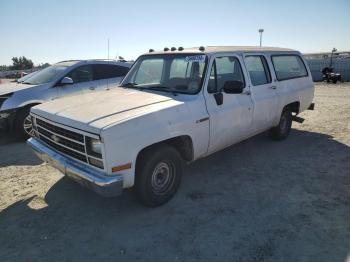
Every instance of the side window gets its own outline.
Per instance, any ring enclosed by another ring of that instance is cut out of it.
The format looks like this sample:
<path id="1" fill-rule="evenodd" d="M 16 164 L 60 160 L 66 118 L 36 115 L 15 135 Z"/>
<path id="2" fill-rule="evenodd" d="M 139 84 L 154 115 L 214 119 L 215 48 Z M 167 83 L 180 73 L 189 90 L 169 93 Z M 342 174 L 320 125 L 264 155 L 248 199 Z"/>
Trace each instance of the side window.
<path id="1" fill-rule="evenodd" d="M 83 65 L 85 66 L 81 66 L 68 73 L 67 77 L 73 78 L 72 79 L 75 84 L 76 83 L 86 82 L 91 81 L 93 80 L 93 76 L 92 69 L 91 65 Z"/>
<path id="2" fill-rule="evenodd" d="M 220 91 L 223 87 L 226 81 L 240 81 L 244 83 L 244 79 L 241 67 L 239 60 L 235 57 L 217 57 L 214 62 L 211 71 L 208 86 L 208 93 L 214 93 Z"/>
<path id="3" fill-rule="evenodd" d="M 299 56 L 295 55 L 274 55 L 273 57 L 272 55 L 272 60 L 276 74 L 277 79 L 280 80 L 284 80 L 294 78 L 304 77 L 308 75 L 306 68 L 302 60 Z"/>
<path id="4" fill-rule="evenodd" d="M 111 78 L 122 77 L 126 75 L 128 71 L 128 68 L 126 67 L 116 65 L 100 64 L 95 64 L 97 65 L 93 65 L 94 71 L 94 79 L 96 80 L 107 79 Z"/>
<path id="5" fill-rule="evenodd" d="M 154 58 L 156 59 L 149 59 L 145 60 L 141 63 L 138 71 L 135 77 L 133 82 L 137 84 L 143 84 L 147 83 L 148 85 L 149 83 L 156 84 L 160 84 L 159 80 L 162 79 L 164 59 Z"/>
<path id="6" fill-rule="evenodd" d="M 245 63 L 250 76 L 251 81 L 253 86 L 261 85 L 266 84 L 271 82 L 271 77 L 267 62 L 264 56 L 247 56 L 245 59 Z"/>

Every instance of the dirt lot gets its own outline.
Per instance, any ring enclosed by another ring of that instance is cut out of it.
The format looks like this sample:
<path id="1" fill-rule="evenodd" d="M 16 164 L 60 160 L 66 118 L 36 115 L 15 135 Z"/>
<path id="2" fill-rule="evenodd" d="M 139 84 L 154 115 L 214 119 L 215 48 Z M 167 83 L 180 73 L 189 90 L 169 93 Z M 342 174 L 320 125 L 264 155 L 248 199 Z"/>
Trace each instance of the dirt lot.
<path id="1" fill-rule="evenodd" d="M 272 142 L 265 133 L 190 165 L 186 170 L 181 188 L 173 200 L 164 206 L 154 209 L 144 207 L 137 203 L 130 191 L 120 197 L 112 199 L 104 199 L 70 181 L 48 165 L 41 163 L 24 143 L 16 143 L 10 136 L 1 134 L 0 143 L 0 261 L 92 261 L 101 260 L 112 261 L 308 261 L 350 261 L 350 84 L 335 85 L 318 85 L 315 98 L 316 110 L 301 114 L 307 120 L 302 124 L 293 123 L 293 130 L 288 140 L 281 142 Z"/>

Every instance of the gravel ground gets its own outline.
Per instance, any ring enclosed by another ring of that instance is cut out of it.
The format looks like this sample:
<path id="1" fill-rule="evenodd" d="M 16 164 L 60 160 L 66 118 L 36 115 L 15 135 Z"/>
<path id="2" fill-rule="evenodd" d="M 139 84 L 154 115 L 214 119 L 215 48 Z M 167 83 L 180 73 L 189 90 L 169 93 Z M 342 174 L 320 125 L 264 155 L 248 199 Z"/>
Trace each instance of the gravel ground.
<path id="1" fill-rule="evenodd" d="M 188 166 L 179 191 L 173 200 L 164 206 L 154 209 L 141 206 L 128 190 L 122 196 L 114 199 L 104 199 L 70 181 L 54 169 L 38 160 L 24 143 L 16 143 L 9 135 L 1 134 L 0 143 L 0 261 L 94 261 L 98 260 L 117 261 L 320 261 L 350 261 L 350 84 L 335 85 L 318 85 L 316 89 L 316 110 L 301 114 L 307 120 L 302 124 L 294 123 L 289 139 L 282 142 L 273 142 L 264 133 Z"/>

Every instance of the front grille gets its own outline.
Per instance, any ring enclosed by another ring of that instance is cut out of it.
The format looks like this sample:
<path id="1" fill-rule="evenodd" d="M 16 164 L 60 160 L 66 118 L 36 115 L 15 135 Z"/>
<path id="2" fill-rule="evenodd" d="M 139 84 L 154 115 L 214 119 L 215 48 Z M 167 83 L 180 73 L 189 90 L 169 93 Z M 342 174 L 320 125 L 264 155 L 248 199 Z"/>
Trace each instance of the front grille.
<path id="1" fill-rule="evenodd" d="M 92 165 L 96 167 L 93 163 L 93 158 L 95 158 L 99 161 L 103 163 L 102 156 L 98 157 L 94 156 L 86 150 L 85 140 L 87 141 L 92 137 L 88 136 L 84 137 L 84 135 L 67 129 L 56 125 L 54 123 L 43 120 L 36 117 L 32 115 L 33 126 L 36 133 L 36 137 L 46 144 L 54 149 L 59 152 L 78 160 Z M 103 169 L 103 164 L 97 167 Z"/>
<path id="2" fill-rule="evenodd" d="M 81 154 L 78 153 L 53 142 L 45 137 L 39 134 L 39 138 L 44 142 L 58 151 L 59 151 L 63 153 L 79 160 L 87 163 L 87 159 L 85 155 Z"/>
<path id="3" fill-rule="evenodd" d="M 48 130 L 64 137 L 66 137 L 83 143 L 84 141 L 84 137 L 83 135 L 66 129 L 56 126 L 37 118 L 36 121 L 38 126 L 42 126 L 44 128 Z"/>
<path id="4" fill-rule="evenodd" d="M 77 143 L 70 140 L 68 140 L 60 136 L 56 135 L 57 136 L 59 140 L 59 144 L 63 144 L 62 145 L 73 149 L 83 153 L 85 154 L 85 149 L 84 145 L 80 144 Z M 48 138 L 52 139 L 53 136 L 55 136 L 55 134 L 44 129 L 39 126 L 37 128 L 38 132 Z"/>

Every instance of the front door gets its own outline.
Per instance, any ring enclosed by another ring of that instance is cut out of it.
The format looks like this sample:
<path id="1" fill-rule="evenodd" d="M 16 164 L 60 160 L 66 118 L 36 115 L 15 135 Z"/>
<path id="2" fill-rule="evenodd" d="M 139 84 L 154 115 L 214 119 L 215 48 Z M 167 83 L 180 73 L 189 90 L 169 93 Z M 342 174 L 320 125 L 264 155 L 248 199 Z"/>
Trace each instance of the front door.
<path id="1" fill-rule="evenodd" d="M 224 148 L 248 137 L 249 137 L 249 130 L 252 120 L 252 100 L 251 100 L 249 88 L 246 84 L 246 76 L 242 68 L 242 63 L 241 58 L 235 55 L 224 55 L 214 57 L 210 64 L 210 76 L 207 80 L 207 87 L 204 93 L 206 100 L 207 109 L 210 116 L 210 139 L 208 151 L 209 154 Z M 221 96 L 221 91 L 226 81 L 242 81 L 245 86 L 242 94 L 229 94 L 222 92 L 222 105 L 217 98 Z"/>
<path id="2" fill-rule="evenodd" d="M 59 87 L 59 97 L 74 95 L 85 92 L 89 91 L 90 92 L 94 90 L 98 87 L 98 82 L 100 81 L 95 81 L 94 79 L 92 67 L 91 65 L 84 65 L 78 67 L 74 69 L 65 76 L 68 77 L 72 79 L 73 80 L 73 84 L 65 85 Z"/>
<path id="3" fill-rule="evenodd" d="M 277 85 L 272 82 L 271 72 L 268 61 L 264 54 L 245 54 L 244 61 L 245 59 L 245 65 L 249 75 L 250 83 L 251 96 L 253 100 L 254 104 L 253 123 L 252 127 L 252 131 L 256 134 L 264 131 L 272 127 L 276 118 L 277 111 L 277 100 L 276 91 Z"/>

